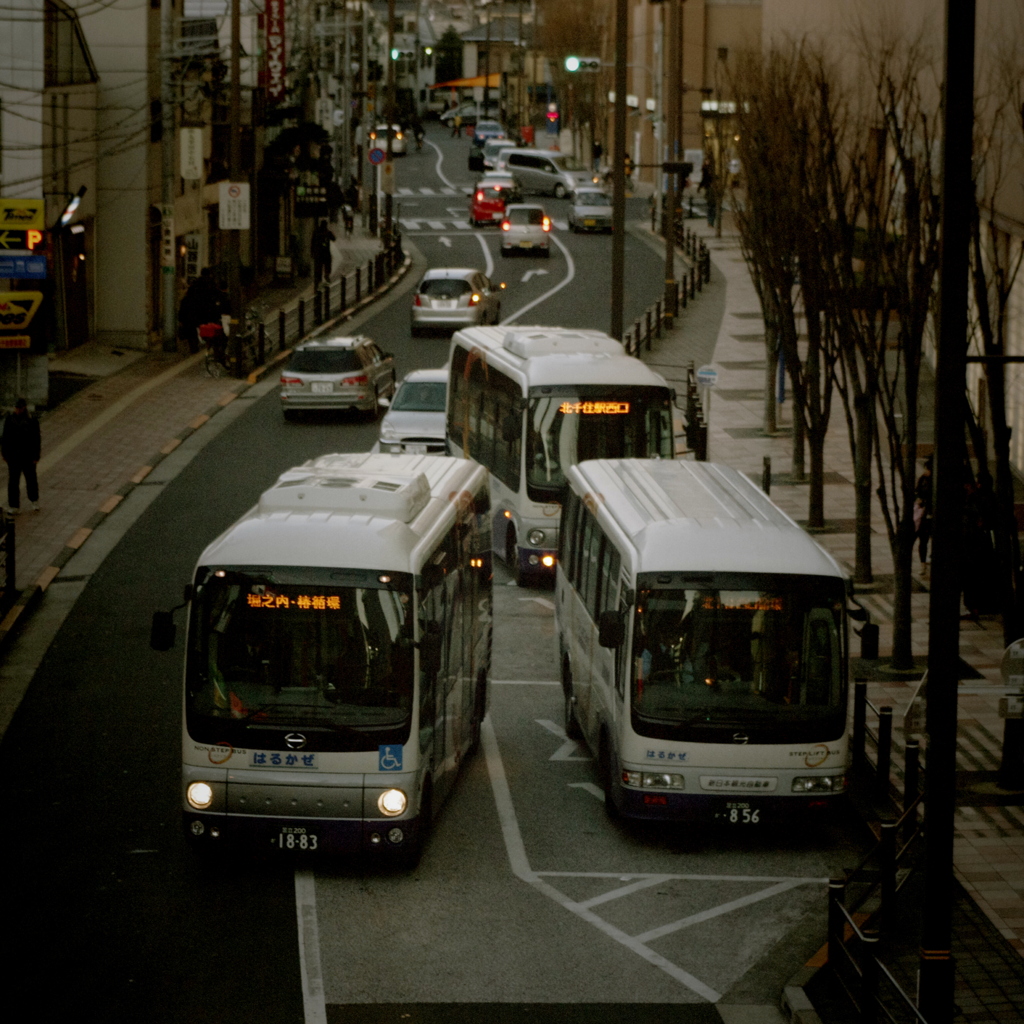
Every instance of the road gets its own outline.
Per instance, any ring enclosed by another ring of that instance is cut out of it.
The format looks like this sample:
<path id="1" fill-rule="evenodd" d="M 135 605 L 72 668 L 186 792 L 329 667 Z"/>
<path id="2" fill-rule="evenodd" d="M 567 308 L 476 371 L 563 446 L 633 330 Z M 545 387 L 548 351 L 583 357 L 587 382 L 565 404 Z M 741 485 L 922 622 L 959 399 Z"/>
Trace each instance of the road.
<path id="1" fill-rule="evenodd" d="M 550 591 L 515 588 L 498 563 L 492 703 L 482 745 L 441 813 L 422 864 L 413 873 L 371 872 L 362 863 L 300 864 L 239 855 L 223 862 L 200 862 L 187 850 L 179 833 L 180 641 L 176 652 L 158 654 L 147 646 L 151 611 L 176 604 L 201 549 L 248 507 L 282 470 L 326 451 L 366 450 L 377 437 L 372 422 L 325 414 L 296 424 L 282 420 L 273 380 L 254 387 L 168 458 L 53 583 L 26 636 L 40 665 L 0 750 L 8 811 L 3 848 L 4 914 L 13 949 L 7 960 L 8 992 L 23 991 L 43 1021 L 97 1012 L 110 1022 L 388 1022 L 579 1021 L 768 1022 L 785 979 L 813 952 L 823 923 L 826 878 L 857 857 L 857 832 L 843 818 L 800 832 L 625 829 L 606 820 L 590 756 L 561 732 Z M 428 149 L 399 160 L 401 208 L 407 240 L 427 265 L 477 265 L 507 283 L 502 315 L 512 322 L 607 328 L 609 239 L 555 232 L 557 251 L 549 260 L 501 260 L 495 233 L 465 226 L 468 142 L 434 135 Z M 400 373 L 446 360 L 445 338 L 410 338 L 408 303 L 414 276 L 348 328 L 369 334 L 394 353 Z M 659 293 L 660 259 L 641 239 L 627 238 L 627 317 L 636 316 Z M 566 204 L 545 200 L 557 226 Z"/>

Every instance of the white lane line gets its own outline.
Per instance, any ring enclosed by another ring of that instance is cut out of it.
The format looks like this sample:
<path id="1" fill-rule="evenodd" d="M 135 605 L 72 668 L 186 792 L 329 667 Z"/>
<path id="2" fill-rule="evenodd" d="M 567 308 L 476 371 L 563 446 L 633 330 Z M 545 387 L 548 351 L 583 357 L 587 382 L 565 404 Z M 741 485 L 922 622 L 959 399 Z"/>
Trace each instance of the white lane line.
<path id="1" fill-rule="evenodd" d="M 775 885 L 763 890 L 662 926 L 650 930 L 634 937 L 636 941 L 645 943 L 650 942 L 680 930 L 756 903 L 792 889 L 802 884 L 800 880 L 790 880 Z"/>
<path id="2" fill-rule="evenodd" d="M 448 188 L 455 189 L 454 183 L 449 180 L 442 170 L 443 158 L 442 152 L 438 146 L 430 140 L 426 140 L 428 144 L 436 151 L 438 157 L 435 166 L 435 172 Z"/>
<path id="3" fill-rule="evenodd" d="M 604 799 L 604 791 L 594 783 L 587 782 L 583 783 L 571 783 L 567 784 L 567 788 L 575 788 L 580 789 L 588 793 L 596 799 L 603 803 Z M 545 872 L 540 874 L 554 874 Z"/>
<path id="4" fill-rule="evenodd" d="M 796 885 L 814 884 L 827 885 L 829 878 L 796 877 L 750 876 L 688 874 L 659 874 L 655 877 L 671 880 L 706 882 L 741 882 L 764 883 L 769 882 L 792 883 Z M 652 877 L 651 873 L 611 872 L 537 871 L 537 877 L 567 878 L 608 878 L 623 881 Z"/>
<path id="5" fill-rule="evenodd" d="M 295 886 L 300 968 L 305 1024 L 327 1024 L 326 1013 L 317 919 L 314 876 L 312 871 L 300 870 L 295 872 Z"/>
<path id="6" fill-rule="evenodd" d="M 549 599 L 538 597 L 529 597 L 527 598 L 519 598 L 520 602 L 535 602 L 552 611 L 554 610 L 554 603 Z"/>
<path id="7" fill-rule="evenodd" d="M 692 975 L 567 897 L 545 882 L 530 868 L 493 727 L 489 715 L 482 725 L 482 740 L 488 772 L 510 864 L 515 875 L 560 905 L 663 971 L 709 1002 L 714 1003 L 721 999 L 721 994 Z"/>
<path id="8" fill-rule="evenodd" d="M 575 264 L 569 251 L 565 246 L 556 236 L 552 235 L 551 240 L 560 248 L 564 255 L 567 263 L 567 274 L 559 283 L 511 315 L 502 320 L 502 324 L 509 324 L 539 304 L 552 296 L 571 282 L 575 275 Z"/>
<path id="9" fill-rule="evenodd" d="M 492 679 L 490 681 L 491 685 L 516 685 L 557 686 L 561 684 L 557 681 L 527 680 L 500 680 Z"/>
<path id="10" fill-rule="evenodd" d="M 588 908 L 627 896 L 671 879 L 671 875 L 654 875 L 610 891 L 580 903 L 580 906 Z"/>
<path id="11" fill-rule="evenodd" d="M 588 755 L 579 756 L 576 752 L 582 748 L 576 741 L 568 738 L 563 728 L 550 720 L 535 720 L 537 724 L 563 741 L 562 745 L 550 756 L 549 761 L 590 761 L 593 759 Z"/>
<path id="12" fill-rule="evenodd" d="M 483 251 L 484 257 L 486 262 L 485 267 L 485 275 L 489 278 L 493 277 L 495 269 L 493 259 L 485 238 L 480 234 L 475 235 Z"/>

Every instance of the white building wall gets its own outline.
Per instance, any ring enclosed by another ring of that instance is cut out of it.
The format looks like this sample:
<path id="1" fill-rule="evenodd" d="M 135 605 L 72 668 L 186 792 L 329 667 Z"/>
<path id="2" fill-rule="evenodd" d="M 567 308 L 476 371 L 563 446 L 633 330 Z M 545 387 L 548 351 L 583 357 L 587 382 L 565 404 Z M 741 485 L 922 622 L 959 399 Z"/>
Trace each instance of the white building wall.
<path id="1" fill-rule="evenodd" d="M 0 13 L 0 144 L 3 148 L 3 162 L 0 168 L 0 191 L 5 196 L 38 197 L 43 195 L 42 126 L 42 103 L 44 83 L 43 48 L 43 0 L 5 0 Z"/>

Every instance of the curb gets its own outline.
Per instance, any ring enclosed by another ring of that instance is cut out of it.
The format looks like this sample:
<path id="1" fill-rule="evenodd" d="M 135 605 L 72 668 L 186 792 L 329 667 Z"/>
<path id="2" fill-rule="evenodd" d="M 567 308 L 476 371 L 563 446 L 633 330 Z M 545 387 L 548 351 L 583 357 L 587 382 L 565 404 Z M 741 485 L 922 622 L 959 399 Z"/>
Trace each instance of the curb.
<path id="1" fill-rule="evenodd" d="M 135 488 L 169 455 L 217 414 L 237 399 L 291 353 L 292 349 L 288 348 L 279 352 L 238 382 L 240 386 L 237 391 L 228 393 L 213 406 L 197 416 L 182 430 L 171 438 L 134 473 L 126 483 L 106 499 L 80 528 L 76 530 L 34 583 L 25 588 L 0 622 L 0 655 L 4 652 L 24 618 L 36 607 L 50 584 L 91 535 Z M 305 337 L 344 322 L 388 292 L 405 276 L 412 264 L 412 257 L 407 253 L 400 268 L 372 293 L 362 298 L 359 303 L 309 332 Z"/>

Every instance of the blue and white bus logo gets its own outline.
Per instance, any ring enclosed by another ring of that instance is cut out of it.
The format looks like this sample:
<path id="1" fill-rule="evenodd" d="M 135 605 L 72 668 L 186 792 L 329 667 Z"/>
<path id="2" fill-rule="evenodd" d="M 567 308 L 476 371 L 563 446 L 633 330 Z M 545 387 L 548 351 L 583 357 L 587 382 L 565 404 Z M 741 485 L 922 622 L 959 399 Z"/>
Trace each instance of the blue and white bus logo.
<path id="1" fill-rule="evenodd" d="M 379 770 L 384 771 L 402 771 L 402 746 L 381 745 L 379 748 Z"/>

